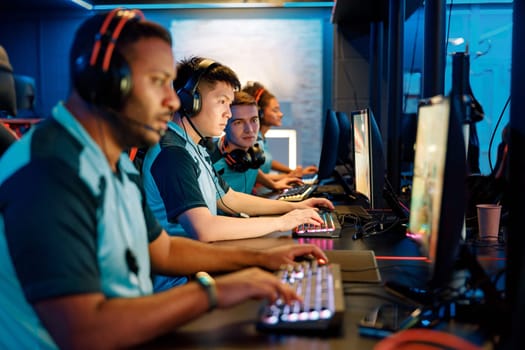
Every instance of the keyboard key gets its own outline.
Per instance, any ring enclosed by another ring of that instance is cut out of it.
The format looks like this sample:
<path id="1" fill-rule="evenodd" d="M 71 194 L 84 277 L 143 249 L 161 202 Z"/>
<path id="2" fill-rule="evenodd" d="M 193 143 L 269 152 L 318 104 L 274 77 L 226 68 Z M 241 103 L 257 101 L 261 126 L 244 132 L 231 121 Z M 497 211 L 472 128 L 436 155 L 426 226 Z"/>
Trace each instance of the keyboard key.
<path id="1" fill-rule="evenodd" d="M 318 331 L 324 334 L 331 331 L 339 332 L 343 321 L 344 305 L 344 300 L 342 288 L 340 267 L 336 264 L 318 265 L 316 260 L 304 261 L 300 264 L 285 266 L 276 274 L 283 283 L 290 285 L 303 300 L 303 303 L 297 301 L 290 304 L 284 304 L 280 299 L 273 304 L 263 303 L 258 318 L 257 329 L 261 331 L 272 332 L 314 333 Z"/>

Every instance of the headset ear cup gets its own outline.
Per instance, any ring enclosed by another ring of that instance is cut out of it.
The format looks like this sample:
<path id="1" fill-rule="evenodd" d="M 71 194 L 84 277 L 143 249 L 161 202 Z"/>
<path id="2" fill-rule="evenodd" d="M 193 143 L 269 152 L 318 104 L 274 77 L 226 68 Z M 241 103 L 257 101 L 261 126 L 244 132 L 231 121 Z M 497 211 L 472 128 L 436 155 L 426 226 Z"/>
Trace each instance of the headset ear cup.
<path id="1" fill-rule="evenodd" d="M 191 117 L 190 113 L 192 109 L 191 107 L 193 102 L 188 100 L 192 100 L 193 98 L 190 94 L 186 89 L 182 88 L 177 91 L 177 94 L 179 98 L 180 102 L 180 108 L 182 112 L 185 116 Z"/>
<path id="2" fill-rule="evenodd" d="M 197 91 L 195 91 L 192 101 L 192 107 L 193 112 L 192 115 L 195 115 L 199 113 L 201 109 L 201 100 L 200 93 Z"/>
<path id="3" fill-rule="evenodd" d="M 120 110 L 131 92 L 132 86 L 132 80 L 130 68 L 125 58 L 116 50 L 111 53 L 110 57 L 109 66 L 103 69 L 99 63 L 91 64 L 90 59 L 92 53 L 90 52 L 77 58 L 74 63 L 73 82 L 75 88 L 81 97 L 90 103 L 99 106 L 109 107 L 115 110 Z M 102 56 L 108 50 L 104 42 L 103 47 L 97 58 Z M 136 16 L 126 20 L 142 18 L 142 14 L 137 12 L 133 12 Z M 116 16 L 111 21 L 121 21 L 122 17 Z"/>
<path id="4" fill-rule="evenodd" d="M 202 102 L 201 97 L 197 89 L 201 80 L 202 76 L 213 68 L 220 64 L 208 59 L 203 59 L 199 64 L 196 70 L 183 87 L 176 91 L 181 102 L 181 109 L 183 113 L 186 117 L 191 117 L 199 113 L 201 109 Z"/>
<path id="5" fill-rule="evenodd" d="M 224 153 L 223 156 L 228 164 L 232 170 L 239 172 L 245 172 L 249 169 L 258 169 L 265 162 L 265 158 L 264 151 L 256 144 L 245 151 L 241 149 L 236 149 L 228 153 Z"/>
<path id="6" fill-rule="evenodd" d="M 264 150 L 260 147 L 258 143 L 254 144 L 255 145 L 248 150 L 251 152 L 252 161 L 252 165 L 250 166 L 254 169 L 257 169 L 264 164 L 266 159 L 265 158 Z"/>
<path id="7" fill-rule="evenodd" d="M 132 87 L 132 80 L 130 68 L 123 56 L 117 52 L 113 52 L 110 66 L 107 72 L 102 72 L 103 76 L 101 81 L 106 83 L 105 88 L 100 85 L 100 103 L 116 110 L 120 110 L 131 93 Z"/>
<path id="8" fill-rule="evenodd" d="M 185 116 L 192 117 L 198 113 L 199 113 L 201 106 L 201 102 L 200 95 L 197 91 L 193 94 L 185 88 L 183 88 L 176 92 L 181 102 L 181 109 Z"/>
<path id="9" fill-rule="evenodd" d="M 245 172 L 249 169 L 251 162 L 251 158 L 246 151 L 240 149 L 236 149 L 229 152 L 223 154 L 227 164 L 229 165 L 231 169 L 237 172 Z"/>

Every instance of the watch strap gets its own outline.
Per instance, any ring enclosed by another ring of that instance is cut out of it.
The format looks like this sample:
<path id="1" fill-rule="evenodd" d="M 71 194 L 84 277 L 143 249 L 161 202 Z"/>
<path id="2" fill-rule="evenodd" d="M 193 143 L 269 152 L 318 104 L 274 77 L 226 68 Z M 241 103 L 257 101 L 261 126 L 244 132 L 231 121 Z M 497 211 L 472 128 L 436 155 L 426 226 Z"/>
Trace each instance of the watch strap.
<path id="1" fill-rule="evenodd" d="M 207 294 L 208 298 L 209 306 L 208 311 L 212 310 L 216 307 L 218 303 L 217 292 L 215 281 L 207 272 L 201 271 L 196 274 L 195 277 L 196 282 L 204 289 Z"/>

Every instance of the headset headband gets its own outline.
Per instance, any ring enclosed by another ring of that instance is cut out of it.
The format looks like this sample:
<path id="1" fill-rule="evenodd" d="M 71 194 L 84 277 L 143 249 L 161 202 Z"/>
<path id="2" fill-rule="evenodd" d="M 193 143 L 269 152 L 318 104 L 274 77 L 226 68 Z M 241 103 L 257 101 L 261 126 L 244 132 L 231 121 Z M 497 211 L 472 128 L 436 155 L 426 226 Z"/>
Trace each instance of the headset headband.
<path id="1" fill-rule="evenodd" d="M 257 105 L 259 105 L 259 101 L 261 97 L 265 90 L 264 88 L 259 88 L 256 92 L 254 96 L 255 101 Z"/>
<path id="2" fill-rule="evenodd" d="M 205 73 L 210 70 L 214 67 L 218 65 L 218 63 L 212 60 L 208 59 L 204 59 L 200 61 L 197 69 L 190 77 L 184 86 L 183 89 L 190 93 L 192 96 L 196 93 L 199 83 Z"/>
<path id="3" fill-rule="evenodd" d="M 121 8 L 116 8 L 107 15 L 96 37 L 96 41 L 94 45 L 91 57 L 89 62 L 90 66 L 95 66 L 97 61 L 102 41 L 105 37 L 110 36 L 102 62 L 101 68 L 104 73 L 108 71 L 113 51 L 117 40 L 126 23 L 131 20 L 140 20 L 144 19 L 144 14 L 138 9 L 128 10 Z M 111 30 L 109 26 L 114 23 L 113 19 L 117 16 L 119 19 Z"/>

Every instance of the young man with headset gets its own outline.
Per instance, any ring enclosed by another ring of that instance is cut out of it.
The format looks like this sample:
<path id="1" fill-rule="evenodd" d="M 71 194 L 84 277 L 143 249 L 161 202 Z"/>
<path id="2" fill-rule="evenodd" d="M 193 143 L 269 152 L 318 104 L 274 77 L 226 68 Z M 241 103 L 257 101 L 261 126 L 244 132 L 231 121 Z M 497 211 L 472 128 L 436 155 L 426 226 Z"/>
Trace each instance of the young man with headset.
<path id="1" fill-rule="evenodd" d="M 138 172 L 123 151 L 127 148 L 157 144 L 179 103 L 172 84 L 176 71 L 169 32 L 159 25 L 145 20 L 139 11 L 117 9 L 107 14 L 96 14 L 85 21 L 76 33 L 70 55 L 73 86 L 67 100 L 54 107 L 51 117 L 42 122 L 9 148 L 0 160 L 0 331 L 0 349 L 50 349 L 63 348 L 108 349 L 133 347 L 166 333 L 216 307 L 226 308 L 252 298 L 276 298 L 279 294 L 288 302 L 297 298 L 293 291 L 285 286 L 272 274 L 256 267 L 218 276 L 215 280 L 204 272 L 231 271 L 255 265 L 272 271 L 301 255 L 310 254 L 325 259 L 323 252 L 311 245 L 292 245 L 266 250 L 252 250 L 236 247 L 215 246 L 180 237 L 170 237 L 161 227 L 146 204 Z M 161 293 L 153 294 L 150 272 L 184 275 L 196 274 L 192 283 Z"/>
<path id="2" fill-rule="evenodd" d="M 259 130 L 259 117 L 255 100 L 250 94 L 237 90 L 234 94 L 234 100 L 231 106 L 232 115 L 226 126 L 224 135 L 217 140 L 215 149 L 211 155 L 213 165 L 217 173 L 236 191 L 251 194 L 256 182 L 258 182 L 271 190 L 280 190 L 290 188 L 292 183 L 301 183 L 301 179 L 296 177 L 288 177 L 275 181 L 264 173 L 259 171 L 260 166 L 265 163 L 265 153 L 256 141 Z"/>
<path id="3" fill-rule="evenodd" d="M 150 148 L 145 155 L 142 172 L 147 201 L 154 214 L 170 235 L 180 235 L 206 242 L 256 237 L 270 233 L 289 230 L 301 224 L 319 224 L 323 223 L 316 206 L 334 208 L 331 202 L 323 198 L 311 198 L 302 202 L 290 202 L 271 200 L 235 191 L 215 173 L 205 143 L 208 138 L 221 135 L 231 115 L 230 106 L 234 98 L 234 90 L 239 88 L 240 84 L 236 74 L 228 67 L 217 62 L 199 57 L 193 57 L 179 62 L 177 79 L 174 84 L 181 102 L 181 107 L 168 124 L 168 129 L 158 144 Z M 155 283 L 155 290 L 162 290 L 182 282 L 157 276 Z M 217 215 L 219 210 L 232 216 Z"/>

